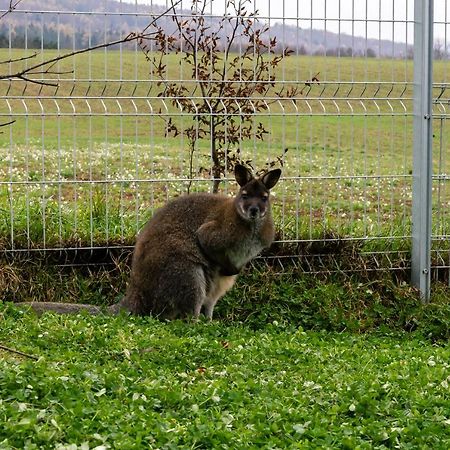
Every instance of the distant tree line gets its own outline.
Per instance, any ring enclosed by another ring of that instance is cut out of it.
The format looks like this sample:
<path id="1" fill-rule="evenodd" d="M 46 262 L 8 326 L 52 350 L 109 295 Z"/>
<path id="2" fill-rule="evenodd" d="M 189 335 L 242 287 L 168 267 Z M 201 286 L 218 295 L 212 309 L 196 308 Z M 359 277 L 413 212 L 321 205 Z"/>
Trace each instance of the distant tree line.
<path id="1" fill-rule="evenodd" d="M 18 24 L 10 28 L 6 23 L 0 23 L 0 48 L 57 49 L 79 49 L 100 44 L 105 41 L 105 34 L 111 39 L 118 38 L 116 29 L 107 30 L 100 33 L 88 33 L 86 29 L 73 30 L 71 27 L 64 30 L 58 30 L 53 24 L 47 25 L 38 25 L 31 23 L 26 26 Z M 322 45 L 315 45 L 311 46 L 303 42 L 295 46 L 290 45 L 289 48 L 294 54 L 305 55 L 343 57 L 360 57 L 375 58 L 379 56 L 377 51 L 370 47 L 362 49 L 348 46 L 332 47 L 326 47 Z M 450 50 L 443 41 L 438 39 L 434 44 L 433 51 L 435 60 L 445 60 L 450 58 Z M 413 59 L 413 46 L 409 45 L 405 50 L 405 54 L 393 56 L 397 58 Z M 237 53 L 241 51 L 243 43 L 238 40 L 231 47 L 230 51 Z M 281 55 L 285 48 L 278 42 L 271 52 Z M 390 55 L 381 55 L 386 58 Z"/>
<path id="2" fill-rule="evenodd" d="M 18 25 L 11 29 L 5 24 L 0 23 L 0 48 L 8 48 L 51 49 L 63 48 L 68 49 L 79 49 L 99 44 L 104 41 L 104 37 L 102 33 L 94 33 L 89 36 L 86 31 L 81 30 L 77 31 L 70 31 L 70 33 L 58 31 L 55 27 L 43 25 L 43 27 L 30 24 L 26 27 Z"/>
<path id="3" fill-rule="evenodd" d="M 72 34 L 58 33 L 54 28 L 45 26 L 43 28 L 32 25 L 28 26 L 26 33 L 24 27 L 20 26 L 15 27 L 10 37 L 8 30 L 0 24 L 0 48 L 10 48 L 49 49 L 65 48 L 70 49 L 74 48 L 78 49 L 102 43 L 104 39 L 101 33 L 92 34 L 90 37 L 85 33 L 81 31 L 77 31 Z M 294 54 L 304 55 L 325 56 L 358 57 L 377 57 L 377 53 L 373 49 L 369 48 L 365 51 L 357 50 L 347 47 L 335 48 L 328 48 L 320 47 L 311 52 L 306 45 L 302 44 L 296 49 L 292 49 Z M 242 44 L 236 43 L 230 49 L 232 52 L 239 53 L 242 48 Z M 284 47 L 278 46 L 271 51 L 276 54 L 282 54 Z"/>

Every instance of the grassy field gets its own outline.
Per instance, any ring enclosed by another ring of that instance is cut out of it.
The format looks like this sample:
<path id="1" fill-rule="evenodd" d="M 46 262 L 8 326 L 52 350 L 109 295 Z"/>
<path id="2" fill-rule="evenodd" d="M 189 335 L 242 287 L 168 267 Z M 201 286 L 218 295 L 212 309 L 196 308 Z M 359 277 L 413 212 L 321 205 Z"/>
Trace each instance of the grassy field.
<path id="1" fill-rule="evenodd" d="M 415 291 L 406 284 L 393 282 L 388 275 L 379 281 L 354 275 L 346 280 L 304 275 L 294 270 L 279 273 L 266 267 L 249 269 L 240 277 L 236 286 L 216 307 L 214 323 L 160 322 L 151 318 L 35 315 L 5 301 L 40 300 L 91 303 L 101 305 L 112 303 L 123 294 L 129 271 L 124 260 L 113 271 L 95 267 L 58 267 L 27 258 L 19 268 L 16 262 L 0 266 L 0 345 L 23 352 L 25 356 L 0 348 L 0 448 L 6 450 L 42 448 L 76 449 L 189 448 L 420 448 L 447 449 L 450 443 L 449 412 L 450 303 L 447 289 L 441 286 L 428 305 L 423 304 Z"/>
<path id="2" fill-rule="evenodd" d="M 359 251 L 409 250 L 412 152 L 411 62 L 349 58 L 291 57 L 276 76 L 299 86 L 319 72 L 321 85 L 314 84 L 301 101 L 274 103 L 258 118 L 270 132 L 264 141 L 242 141 L 241 152 L 260 167 L 289 147 L 284 163 L 284 179 L 275 190 L 274 207 L 280 239 L 338 239 L 338 261 L 349 269 L 346 276 L 305 276 L 301 257 L 296 268 L 256 264 L 241 275 L 236 286 L 218 305 L 214 323 L 159 322 L 151 318 L 66 316 L 45 315 L 39 318 L 6 302 L 37 300 L 111 304 L 123 295 L 129 272 L 128 256 L 119 253 L 109 266 L 86 265 L 80 252 L 74 266 L 59 266 L 37 258 L 2 259 L 0 270 L 0 343 L 27 355 L 0 349 L 0 450 L 47 448 L 65 450 L 155 448 L 318 448 L 340 449 L 429 448 L 441 450 L 450 448 L 449 307 L 448 286 L 435 285 L 431 304 L 423 305 L 416 292 L 407 285 L 407 271 L 373 276 L 374 267 L 361 262 Z M 132 245 L 136 231 L 159 204 L 186 190 L 189 170 L 186 136 L 165 137 L 163 119 L 176 113 L 170 104 L 167 111 L 149 79 L 149 67 L 133 52 L 109 52 L 82 56 L 57 69 L 74 71 L 61 77 L 58 88 L 24 85 L 19 81 L 0 86 L 4 119 L 10 117 L 5 97 L 14 111 L 24 113 L 0 137 L 0 249 Z M 195 150 L 195 190 L 209 190 L 210 184 L 202 167 L 209 167 L 207 140 Z M 435 182 L 435 232 L 447 232 L 445 182 Z M 169 56 L 169 78 L 179 78 L 183 69 L 174 56 Z M 375 238 L 363 247 L 345 246 L 339 238 Z M 278 252 L 322 253 L 331 249 L 292 246 Z M 445 154 L 435 155 L 435 169 L 442 174 L 450 170 Z M 445 148 L 447 129 L 443 126 L 435 136 L 437 148 Z M 445 63 L 436 63 L 437 79 L 446 80 Z M 184 116 L 173 119 L 186 129 L 191 118 Z M 230 182 L 221 189 L 233 191 Z"/>
<path id="3" fill-rule="evenodd" d="M 0 111 L 7 121 L 10 109 L 18 115 L 15 123 L 0 135 L 0 207 L 4 213 L 0 224 L 1 244 L 3 248 L 22 247 L 29 248 L 132 243 L 136 232 L 151 214 L 153 209 L 172 197 L 186 191 L 189 177 L 189 154 L 184 130 L 192 123 L 192 118 L 173 106 L 170 99 L 161 99 L 150 67 L 142 55 L 129 51 L 109 51 L 83 55 L 60 64 L 56 69 L 66 73 L 58 76 L 58 87 L 42 86 L 16 81 L 3 87 L 1 94 L 8 99 Z M 284 159 L 284 180 L 276 190 L 276 215 L 282 239 L 313 239 L 333 235 L 352 238 L 383 237 L 396 240 L 410 235 L 412 152 L 412 61 L 296 56 L 287 58 L 276 74 L 277 79 L 303 90 L 297 102 L 287 99 L 273 102 L 253 118 L 254 124 L 263 123 L 268 132 L 264 141 L 243 141 L 239 146 L 244 159 L 251 158 L 257 168 L 289 149 Z M 208 139 L 199 140 L 194 156 L 194 190 L 210 189 L 204 169 L 210 167 Z M 448 197 L 445 181 L 435 182 L 436 233 L 446 234 Z M 167 58 L 167 80 L 187 79 L 187 67 L 173 54 Z M 164 123 L 171 116 L 182 132 L 176 137 L 165 137 Z M 436 152 L 435 167 L 437 174 L 450 171 L 448 158 Z M 443 121 L 436 135 L 436 146 L 445 148 L 448 132 Z M 436 62 L 436 80 L 446 80 L 446 63 Z M 2 58 L 23 56 L 23 52 L 2 50 Z M 304 83 L 317 74 L 320 81 L 307 88 Z M 55 52 L 47 51 L 40 58 L 54 57 Z"/>
<path id="4" fill-rule="evenodd" d="M 418 334 L 360 335 L 346 333 L 308 332 L 283 322 L 274 321 L 261 329 L 253 329 L 243 324 L 160 322 L 150 319 L 44 315 L 41 319 L 3 304 L 0 311 L 2 322 L 0 341 L 35 358 L 31 358 L 0 350 L 0 422 L 0 449 L 56 448 L 60 449 L 205 448 L 316 448 L 330 449 L 419 448 L 448 449 L 450 444 L 449 344 L 434 345 Z"/>

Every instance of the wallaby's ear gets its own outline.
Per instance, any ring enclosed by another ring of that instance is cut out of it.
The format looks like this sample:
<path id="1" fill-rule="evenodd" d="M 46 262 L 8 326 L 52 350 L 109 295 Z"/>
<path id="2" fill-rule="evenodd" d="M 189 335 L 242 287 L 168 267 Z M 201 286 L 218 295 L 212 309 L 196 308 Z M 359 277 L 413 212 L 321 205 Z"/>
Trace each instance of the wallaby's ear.
<path id="1" fill-rule="evenodd" d="M 252 175 L 251 171 L 244 166 L 240 164 L 236 164 L 235 167 L 235 178 L 237 182 L 241 187 L 244 186 L 253 179 L 253 175 Z"/>
<path id="2" fill-rule="evenodd" d="M 281 175 L 281 169 L 275 169 L 268 172 L 261 177 L 262 182 L 268 190 L 275 186 L 279 179 Z"/>

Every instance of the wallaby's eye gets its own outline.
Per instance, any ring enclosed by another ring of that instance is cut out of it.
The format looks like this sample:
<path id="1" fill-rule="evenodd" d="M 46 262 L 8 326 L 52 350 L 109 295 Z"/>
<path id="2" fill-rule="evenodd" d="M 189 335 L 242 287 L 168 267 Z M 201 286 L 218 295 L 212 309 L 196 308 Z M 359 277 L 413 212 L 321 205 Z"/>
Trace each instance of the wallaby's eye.
<path id="1" fill-rule="evenodd" d="M 243 200 L 247 200 L 248 199 L 248 195 L 246 194 L 242 194 L 241 197 Z"/>
<path id="2" fill-rule="evenodd" d="M 267 202 L 269 197 L 268 195 L 264 195 L 262 198 L 263 203 L 264 202 Z"/>

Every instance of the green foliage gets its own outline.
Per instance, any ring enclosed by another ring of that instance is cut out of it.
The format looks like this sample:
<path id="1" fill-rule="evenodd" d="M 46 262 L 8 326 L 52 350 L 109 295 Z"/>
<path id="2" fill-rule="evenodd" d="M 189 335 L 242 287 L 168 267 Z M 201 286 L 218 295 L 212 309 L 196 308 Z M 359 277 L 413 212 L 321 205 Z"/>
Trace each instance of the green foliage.
<path id="1" fill-rule="evenodd" d="M 274 321 L 301 327 L 308 330 L 323 330 L 337 332 L 349 331 L 355 333 L 382 331 L 419 331 L 424 336 L 435 341 L 450 339 L 450 303 L 447 288 L 442 286 L 435 289 L 430 304 L 424 304 L 415 290 L 405 283 L 399 284 L 393 281 L 388 274 L 381 274 L 373 280 L 354 276 L 347 278 L 341 274 L 336 276 L 313 276 L 305 274 L 299 274 L 289 269 L 283 274 L 274 273 L 265 269 L 251 271 L 239 279 L 237 288 L 231 291 L 218 305 L 214 315 L 224 320 L 242 321 L 248 325 L 257 328 Z"/>
<path id="2" fill-rule="evenodd" d="M 40 358 L 36 361 L 1 352 L 0 367 L 0 421 L 0 449 L 33 448 L 164 448 L 410 448 L 446 449 L 450 446 L 449 347 L 433 345 L 416 334 L 383 336 L 304 331 L 298 327 L 274 322 L 256 330 L 241 324 L 161 322 L 155 320 L 122 316 L 116 317 L 61 316 L 46 314 L 40 318 L 7 305 L 0 307 L 1 320 L 0 341 Z"/>
<path id="3" fill-rule="evenodd" d="M 368 275 L 311 275 L 287 266 L 281 274 L 266 265 L 255 265 L 240 276 L 235 287 L 217 305 L 214 314 L 215 318 L 226 323 L 243 323 L 254 329 L 261 329 L 274 322 L 316 331 L 364 333 L 369 332 L 417 332 L 431 341 L 444 341 L 450 339 L 450 303 L 449 288 L 436 282 L 433 286 L 431 302 L 425 305 L 415 290 L 399 279 L 393 280 L 389 273 L 380 273 Z M 96 259 L 100 265 L 83 266 L 83 256 L 79 254 L 79 260 L 73 260 L 74 266 L 58 266 L 58 262 L 64 262 L 64 258 L 40 259 L 36 254 L 33 260 L 27 259 L 10 261 L 2 260 L 0 268 L 0 289 L 3 301 L 46 301 L 93 304 L 102 306 L 116 303 L 125 291 L 130 269 L 130 254 L 118 251 L 106 266 L 102 266 L 103 254 L 88 255 L 92 262 Z"/>

